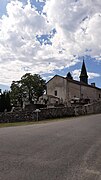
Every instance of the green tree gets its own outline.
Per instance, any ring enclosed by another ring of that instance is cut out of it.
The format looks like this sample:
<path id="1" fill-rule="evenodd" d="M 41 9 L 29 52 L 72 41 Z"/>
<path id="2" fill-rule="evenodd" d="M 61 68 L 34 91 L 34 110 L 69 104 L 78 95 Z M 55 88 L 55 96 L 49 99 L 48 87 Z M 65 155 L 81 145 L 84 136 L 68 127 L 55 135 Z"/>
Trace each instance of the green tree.
<path id="1" fill-rule="evenodd" d="M 5 95 L 5 110 L 6 108 L 8 112 L 9 111 L 11 110 L 11 105 L 10 96 L 10 92 L 6 92 Z"/>
<path id="2" fill-rule="evenodd" d="M 42 95 L 43 95 L 44 92 L 46 88 L 46 84 L 45 80 L 42 79 L 40 75 L 36 74 L 33 75 L 29 73 L 27 73 L 21 77 L 21 80 L 17 81 L 13 81 L 11 85 L 11 98 L 14 105 L 16 105 L 18 101 L 21 105 L 23 98 L 28 98 L 29 102 L 32 103 L 35 99 L 38 100 L 38 98 Z"/>
<path id="3" fill-rule="evenodd" d="M 0 94 L 0 112 L 4 112 L 5 110 L 10 111 L 11 110 L 11 106 L 9 93 L 10 92 L 6 91 Z"/>
<path id="4" fill-rule="evenodd" d="M 4 112 L 5 108 L 5 93 L 2 93 L 0 96 L 0 112 Z"/>
<path id="5" fill-rule="evenodd" d="M 10 88 L 11 88 L 10 96 L 11 100 L 11 103 L 15 106 L 19 105 L 18 104 L 22 105 L 22 92 L 21 85 L 20 81 L 13 81 Z"/>

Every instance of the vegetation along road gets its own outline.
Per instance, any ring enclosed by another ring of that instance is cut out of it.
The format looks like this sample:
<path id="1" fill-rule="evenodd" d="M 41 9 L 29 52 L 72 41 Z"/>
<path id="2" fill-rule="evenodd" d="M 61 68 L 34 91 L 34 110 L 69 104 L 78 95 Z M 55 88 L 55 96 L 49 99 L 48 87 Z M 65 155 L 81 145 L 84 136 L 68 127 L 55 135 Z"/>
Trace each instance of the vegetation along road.
<path id="1" fill-rule="evenodd" d="M 38 124 L 25 126 L 15 127 L 0 128 L 0 180 L 101 180 L 101 114 L 95 115 L 73 118 L 67 119 L 59 121 Z"/>

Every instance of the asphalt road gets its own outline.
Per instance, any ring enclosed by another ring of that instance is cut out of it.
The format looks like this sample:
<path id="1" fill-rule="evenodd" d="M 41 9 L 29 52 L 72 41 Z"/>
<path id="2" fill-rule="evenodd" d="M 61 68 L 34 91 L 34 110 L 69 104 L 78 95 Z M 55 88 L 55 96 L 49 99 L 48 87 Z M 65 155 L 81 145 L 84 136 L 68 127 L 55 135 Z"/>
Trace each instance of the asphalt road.
<path id="1" fill-rule="evenodd" d="M 3 128 L 0 129 L 0 180 L 101 180 L 101 114 L 99 115 L 94 115 L 76 118 L 71 118 L 70 120 L 66 119 L 62 121 L 52 122 L 26 126 Z"/>

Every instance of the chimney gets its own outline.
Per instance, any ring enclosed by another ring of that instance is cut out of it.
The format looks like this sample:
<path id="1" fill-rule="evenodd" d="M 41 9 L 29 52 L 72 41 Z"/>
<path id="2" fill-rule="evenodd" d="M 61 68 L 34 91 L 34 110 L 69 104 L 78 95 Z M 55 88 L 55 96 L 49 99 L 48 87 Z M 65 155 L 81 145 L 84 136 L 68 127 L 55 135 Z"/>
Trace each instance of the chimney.
<path id="1" fill-rule="evenodd" d="M 91 83 L 91 86 L 95 87 L 95 83 Z"/>

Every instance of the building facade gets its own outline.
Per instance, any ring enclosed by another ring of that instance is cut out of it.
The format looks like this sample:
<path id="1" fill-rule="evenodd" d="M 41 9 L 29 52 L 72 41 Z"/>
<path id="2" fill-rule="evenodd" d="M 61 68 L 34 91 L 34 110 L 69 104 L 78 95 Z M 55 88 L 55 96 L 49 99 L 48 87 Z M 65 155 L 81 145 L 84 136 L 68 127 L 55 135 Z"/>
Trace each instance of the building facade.
<path id="1" fill-rule="evenodd" d="M 90 86 L 88 83 L 88 77 L 84 61 L 83 60 L 82 69 L 81 67 L 80 81 L 73 80 L 73 79 L 69 72 L 68 75 L 65 77 L 61 77 L 63 76 L 56 75 L 51 79 L 47 82 L 47 93 L 48 97 L 50 95 L 60 99 L 60 102 L 64 102 L 62 103 L 65 104 L 70 105 L 73 101 L 74 100 L 79 100 L 86 103 L 90 102 L 90 103 L 101 100 L 101 89 L 94 86 L 96 85 L 93 82 Z"/>

